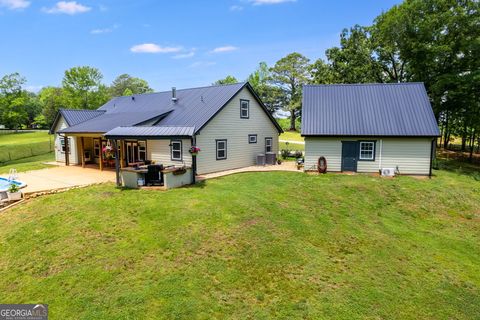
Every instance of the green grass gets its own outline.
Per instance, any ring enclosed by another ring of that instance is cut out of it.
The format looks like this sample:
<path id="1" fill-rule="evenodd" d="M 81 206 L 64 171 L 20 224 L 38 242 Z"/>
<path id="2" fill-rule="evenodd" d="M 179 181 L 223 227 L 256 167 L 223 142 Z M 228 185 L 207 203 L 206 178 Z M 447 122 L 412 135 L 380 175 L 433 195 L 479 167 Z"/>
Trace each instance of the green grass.
<path id="1" fill-rule="evenodd" d="M 38 131 L 36 132 L 5 134 L 0 134 L 0 163 L 3 163 L 48 153 L 54 150 L 54 145 L 53 136 L 49 135 L 47 131 Z"/>
<path id="2" fill-rule="evenodd" d="M 474 319 L 480 314 L 480 183 L 469 174 L 440 170 L 435 179 L 417 179 L 409 177 L 386 179 L 364 175 L 351 176 L 332 174 L 318 176 L 292 172 L 245 173 L 212 180 L 198 186 L 167 191 L 121 190 L 107 184 L 36 198 L 0 215 L 0 301 L 11 303 L 48 303 L 52 319 L 125 319 L 129 318 L 202 319 L 222 318 L 289 319 Z"/>
<path id="3" fill-rule="evenodd" d="M 305 138 L 301 137 L 300 132 L 297 132 L 287 131 L 283 133 L 282 133 L 279 138 L 280 140 L 297 141 L 303 142 Z"/>
<path id="4" fill-rule="evenodd" d="M 289 142 L 288 146 L 286 142 L 279 142 L 279 150 L 290 150 L 297 151 L 295 150 L 304 151 L 306 145 L 302 144 Z"/>
<path id="5" fill-rule="evenodd" d="M 21 159 L 7 162 L 0 164 L 0 174 L 4 174 L 9 172 L 9 170 L 13 168 L 17 170 L 17 172 L 22 172 L 41 169 L 51 167 L 51 166 L 44 163 L 47 162 L 54 161 L 55 157 L 53 152 L 48 153 L 36 156 Z"/>

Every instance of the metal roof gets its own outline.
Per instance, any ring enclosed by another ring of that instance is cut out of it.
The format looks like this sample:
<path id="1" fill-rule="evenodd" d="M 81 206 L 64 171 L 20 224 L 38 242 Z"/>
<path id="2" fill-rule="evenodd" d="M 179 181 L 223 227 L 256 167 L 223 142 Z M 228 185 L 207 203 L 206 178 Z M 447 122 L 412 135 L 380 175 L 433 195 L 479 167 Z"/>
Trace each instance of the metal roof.
<path id="1" fill-rule="evenodd" d="M 105 113 L 105 111 L 101 110 L 96 110 L 76 109 L 60 109 L 60 114 L 62 115 L 69 126 L 77 125 L 78 124 L 89 120 L 99 116 Z"/>
<path id="2" fill-rule="evenodd" d="M 439 129 L 425 88 L 423 83 L 391 83 L 393 84 L 309 85 L 303 86 L 302 125 L 302 135 L 307 136 L 426 136 L 432 137 L 439 136 Z"/>
<path id="3" fill-rule="evenodd" d="M 281 128 L 258 98 L 249 83 L 238 83 L 229 85 L 220 85 L 187 89 L 176 90 L 177 102 L 172 101 L 172 91 L 119 97 L 114 98 L 99 108 L 97 112 L 103 112 L 100 116 L 59 131 L 63 133 L 85 133 L 89 132 L 104 133 L 120 126 L 128 127 L 138 125 L 157 116 L 159 120 L 150 125 L 164 126 L 171 126 L 194 127 L 197 134 L 242 88 L 247 87 L 259 101 L 263 109 L 281 133 Z"/>
<path id="4" fill-rule="evenodd" d="M 195 129 L 194 127 L 172 126 L 133 126 L 128 127 L 118 127 L 111 130 L 105 133 L 105 137 L 109 138 L 128 137 L 164 137 L 179 136 L 189 137 L 193 136 Z"/>

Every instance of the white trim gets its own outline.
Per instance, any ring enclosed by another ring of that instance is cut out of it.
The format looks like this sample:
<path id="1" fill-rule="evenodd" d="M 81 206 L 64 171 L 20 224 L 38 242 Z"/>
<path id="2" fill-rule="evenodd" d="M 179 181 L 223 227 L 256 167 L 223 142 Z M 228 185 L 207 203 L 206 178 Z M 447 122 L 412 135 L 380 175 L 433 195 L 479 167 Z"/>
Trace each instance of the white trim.
<path id="1" fill-rule="evenodd" d="M 359 159 L 362 160 L 374 160 L 375 158 L 375 142 L 371 141 L 360 141 Z M 371 150 L 371 157 L 362 157 L 362 145 L 366 145 L 368 144 L 372 146 L 372 149 L 370 150 L 365 150 L 366 152 L 370 152 Z"/>

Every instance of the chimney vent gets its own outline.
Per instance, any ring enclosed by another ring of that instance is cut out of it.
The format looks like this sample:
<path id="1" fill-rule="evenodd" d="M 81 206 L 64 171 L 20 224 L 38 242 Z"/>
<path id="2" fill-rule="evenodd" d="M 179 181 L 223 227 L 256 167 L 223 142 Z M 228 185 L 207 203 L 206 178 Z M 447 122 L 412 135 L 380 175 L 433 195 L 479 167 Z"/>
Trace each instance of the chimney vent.
<path id="1" fill-rule="evenodd" d="M 172 98 L 171 98 L 173 102 L 176 102 L 178 99 L 176 93 L 176 87 L 172 87 Z"/>

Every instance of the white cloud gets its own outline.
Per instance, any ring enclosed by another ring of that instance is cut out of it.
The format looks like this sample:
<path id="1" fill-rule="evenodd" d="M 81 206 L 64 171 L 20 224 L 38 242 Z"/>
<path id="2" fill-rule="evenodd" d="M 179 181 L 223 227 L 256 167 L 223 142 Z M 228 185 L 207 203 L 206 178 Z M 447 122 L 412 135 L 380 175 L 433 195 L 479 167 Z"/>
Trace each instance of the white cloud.
<path id="1" fill-rule="evenodd" d="M 14 10 L 19 9 L 24 9 L 30 6 L 30 1 L 22 0 L 0 0 L 0 6 L 3 7 Z"/>
<path id="2" fill-rule="evenodd" d="M 212 50 L 211 53 L 222 53 L 229 52 L 233 51 L 238 50 L 238 47 L 232 46 L 229 45 L 229 46 L 218 47 Z"/>
<path id="3" fill-rule="evenodd" d="M 296 2 L 296 0 L 248 0 L 254 5 L 268 5 L 285 3 L 290 2 Z"/>
<path id="4" fill-rule="evenodd" d="M 91 7 L 86 6 L 76 2 L 77 1 L 59 1 L 53 7 L 49 8 L 43 8 L 43 11 L 50 14 L 64 14 L 73 15 L 87 12 L 91 10 Z"/>
<path id="5" fill-rule="evenodd" d="M 230 6 L 229 10 L 232 11 L 242 11 L 243 9 L 243 7 L 238 5 L 234 5 Z"/>
<path id="6" fill-rule="evenodd" d="M 113 25 L 112 27 L 106 28 L 102 28 L 94 29 L 89 32 L 92 34 L 101 34 L 110 33 L 112 32 L 120 26 L 118 25 Z"/>
<path id="7" fill-rule="evenodd" d="M 180 47 L 162 47 L 156 44 L 152 43 L 144 43 L 146 44 L 142 44 L 136 45 L 130 48 L 130 52 L 131 51 L 135 53 L 174 53 L 179 52 L 183 49 Z"/>
<path id="8" fill-rule="evenodd" d="M 185 59 L 194 57 L 195 53 L 195 50 L 193 50 L 187 53 L 184 53 L 178 54 L 172 57 L 175 59 Z"/>

